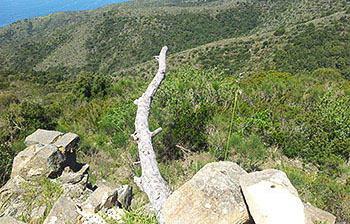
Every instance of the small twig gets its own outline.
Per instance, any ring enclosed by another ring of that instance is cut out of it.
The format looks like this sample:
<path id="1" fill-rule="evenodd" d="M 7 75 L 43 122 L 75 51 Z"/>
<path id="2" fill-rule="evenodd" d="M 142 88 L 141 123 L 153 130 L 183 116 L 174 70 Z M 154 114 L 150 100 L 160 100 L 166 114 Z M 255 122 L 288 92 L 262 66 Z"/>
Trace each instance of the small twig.
<path id="1" fill-rule="evenodd" d="M 152 132 L 151 131 L 151 136 L 152 138 L 163 130 L 162 129 L 160 126 L 159 128 Z"/>
<path id="2" fill-rule="evenodd" d="M 140 164 L 141 162 L 140 161 L 137 161 L 133 162 L 133 164 L 134 166 Z"/>
<path id="3" fill-rule="evenodd" d="M 177 144 L 176 147 L 177 147 L 186 155 L 192 151 L 182 146 Z"/>

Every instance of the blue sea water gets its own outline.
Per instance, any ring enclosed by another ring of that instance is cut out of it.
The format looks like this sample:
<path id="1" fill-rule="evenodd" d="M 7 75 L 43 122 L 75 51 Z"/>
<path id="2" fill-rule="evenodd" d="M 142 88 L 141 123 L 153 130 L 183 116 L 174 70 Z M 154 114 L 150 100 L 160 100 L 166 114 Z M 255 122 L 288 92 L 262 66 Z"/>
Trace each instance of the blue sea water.
<path id="1" fill-rule="evenodd" d="M 19 20 L 41 16 L 56 12 L 69 11 L 84 10 L 88 10 L 93 9 L 109 4 L 118 3 L 128 1 L 126 0 L 0 0 L 0 27 L 4 26 Z"/>

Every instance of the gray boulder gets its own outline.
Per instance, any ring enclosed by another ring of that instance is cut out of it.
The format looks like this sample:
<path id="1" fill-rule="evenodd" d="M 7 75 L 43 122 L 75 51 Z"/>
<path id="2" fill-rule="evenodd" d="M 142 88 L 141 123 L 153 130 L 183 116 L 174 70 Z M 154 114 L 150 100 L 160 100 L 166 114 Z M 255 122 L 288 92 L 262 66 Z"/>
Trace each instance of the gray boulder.
<path id="1" fill-rule="evenodd" d="M 83 195 L 88 183 L 89 173 L 89 165 L 87 164 L 80 164 L 79 167 L 82 167 L 76 172 L 75 172 L 68 167 L 66 167 L 62 173 L 62 174 L 59 179 L 59 183 L 61 183 L 64 195 L 70 198 L 74 198 L 74 199 L 78 198 L 82 195 Z"/>
<path id="2" fill-rule="evenodd" d="M 41 145 L 37 144 L 37 145 L 30 146 L 20 153 L 15 157 L 12 170 L 11 177 L 18 175 L 27 180 L 32 180 L 37 178 L 46 177 L 53 177 L 58 175 L 62 171 L 63 167 L 66 162 L 67 158 L 55 145 Z"/>
<path id="3" fill-rule="evenodd" d="M 163 210 L 164 218 L 166 224 L 195 224 L 199 223 L 204 224 L 210 224 L 215 223 L 219 224 L 224 223 L 241 224 L 250 222 L 248 212 L 240 189 L 239 182 L 239 177 L 246 174 L 246 172 L 236 164 L 231 162 L 214 162 L 206 165 L 190 180 L 170 195 Z"/>
<path id="4" fill-rule="evenodd" d="M 298 195 L 297 191 L 292 185 L 284 172 L 278 170 L 270 169 L 269 170 L 259 171 L 240 176 L 240 182 L 244 196 L 248 206 L 249 211 L 256 224 L 305 224 L 304 206 Z"/>
<path id="5" fill-rule="evenodd" d="M 78 215 L 77 209 L 74 202 L 70 199 L 64 196 L 61 196 L 55 203 L 50 212 L 47 218 L 45 219 L 44 224 L 58 224 L 75 223 L 78 221 L 79 213 Z"/>
<path id="6" fill-rule="evenodd" d="M 96 213 L 103 208 L 110 208 L 114 206 L 116 204 L 118 196 L 118 190 L 117 188 L 106 185 L 101 185 L 96 189 L 82 205 L 82 211 L 85 213 L 92 213 L 90 214 Z"/>
<path id="7" fill-rule="evenodd" d="M 51 144 L 55 142 L 59 137 L 63 135 L 63 133 L 56 131 L 46 130 L 42 129 L 38 129 L 32 134 L 26 137 L 24 144 L 28 146 L 38 144 Z"/>

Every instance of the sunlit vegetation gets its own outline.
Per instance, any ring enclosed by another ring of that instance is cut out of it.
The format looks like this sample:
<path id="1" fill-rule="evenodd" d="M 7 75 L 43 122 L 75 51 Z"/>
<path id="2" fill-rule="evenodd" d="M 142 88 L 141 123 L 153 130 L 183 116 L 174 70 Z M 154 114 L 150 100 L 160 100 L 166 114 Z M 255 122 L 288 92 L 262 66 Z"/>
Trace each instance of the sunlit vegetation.
<path id="1" fill-rule="evenodd" d="M 46 17 L 33 22 L 30 36 L 28 28 L 31 21 L 20 22 L 0 31 L 0 52 L 0 131 L 0 186 L 9 178 L 12 158 L 24 148 L 23 139 L 38 128 L 52 129 L 79 134 L 81 140 L 78 152 L 79 160 L 90 163 L 92 171 L 90 179 L 93 183 L 102 178 L 122 183 L 133 184 L 133 175 L 140 175 L 141 169 L 135 162 L 139 160 L 137 148 L 129 136 L 134 130 L 134 120 L 137 107 L 132 102 L 141 95 L 155 73 L 155 61 L 150 61 L 164 43 L 169 46 L 168 69 L 167 76 L 153 99 L 150 123 L 151 131 L 161 126 L 163 130 L 153 141 L 161 172 L 172 189 L 180 186 L 207 163 L 226 159 L 237 163 L 249 172 L 269 168 L 277 168 L 285 171 L 303 199 L 336 215 L 339 221 L 350 222 L 350 209 L 348 204 L 350 192 L 350 170 L 349 166 L 350 142 L 350 70 L 349 5 L 344 1 L 322 1 L 310 0 L 296 3 L 292 1 L 251 1 L 234 3 L 214 1 L 164 1 L 156 14 L 151 7 L 156 7 L 154 0 L 125 4 L 138 12 L 131 15 L 128 8 L 114 8 L 91 12 L 91 17 L 84 14 L 69 14 L 65 19 L 56 15 L 51 18 L 56 24 L 56 29 Z M 58 49 L 71 41 L 80 23 L 85 24 L 89 33 L 80 42 L 86 52 L 86 65 L 76 68 L 53 62 Z M 124 215 L 123 220 L 132 223 L 153 223 L 155 219 L 136 208 Z M 39 71 L 35 66 L 46 59 L 55 65 L 44 71 Z M 136 198 L 145 196 L 136 190 Z M 66 20 L 72 21 L 70 25 L 63 25 Z M 164 7 L 171 10 L 165 14 Z M 47 34 L 43 25 L 47 25 Z"/>

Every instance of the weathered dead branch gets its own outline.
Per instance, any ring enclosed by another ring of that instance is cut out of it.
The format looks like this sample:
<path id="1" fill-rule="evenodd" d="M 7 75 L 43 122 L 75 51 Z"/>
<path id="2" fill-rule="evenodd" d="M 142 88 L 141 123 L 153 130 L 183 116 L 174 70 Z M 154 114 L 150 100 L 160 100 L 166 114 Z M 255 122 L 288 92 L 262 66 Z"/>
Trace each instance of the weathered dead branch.
<path id="1" fill-rule="evenodd" d="M 152 132 L 149 129 L 149 125 L 148 120 L 152 99 L 165 76 L 166 70 L 166 56 L 167 48 L 166 46 L 161 49 L 160 55 L 155 57 L 159 63 L 159 68 L 157 73 L 150 84 L 147 89 L 140 98 L 134 101 L 138 108 L 135 121 L 135 133 L 131 135 L 138 145 L 140 162 L 141 162 L 142 173 L 141 177 L 135 177 L 134 180 L 140 189 L 146 193 L 157 216 L 158 222 L 162 224 L 164 221 L 162 211 L 164 205 L 169 195 L 165 180 L 162 177 L 159 170 L 152 144 L 152 138 L 163 129 L 159 128 Z"/>

